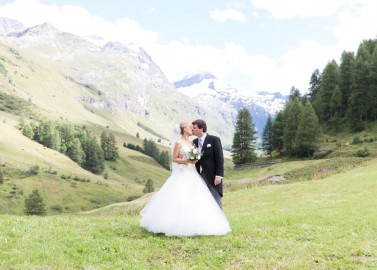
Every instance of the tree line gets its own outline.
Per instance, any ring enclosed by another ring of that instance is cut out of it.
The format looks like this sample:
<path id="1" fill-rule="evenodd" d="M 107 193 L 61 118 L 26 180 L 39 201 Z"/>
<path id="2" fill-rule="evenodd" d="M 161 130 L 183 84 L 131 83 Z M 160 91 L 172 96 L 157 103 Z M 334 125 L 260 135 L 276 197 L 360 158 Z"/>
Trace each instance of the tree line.
<path id="1" fill-rule="evenodd" d="M 343 50 L 339 65 L 335 60 L 329 61 L 321 73 L 317 68 L 311 75 L 307 94 L 302 96 L 299 89 L 292 87 L 289 101 L 286 104 L 284 110 L 280 111 L 274 118 L 268 117 L 262 136 L 262 150 L 271 157 L 274 151 L 283 156 L 295 156 L 300 157 L 311 156 L 317 148 L 317 140 L 321 130 L 337 132 L 341 130 L 362 131 L 367 123 L 377 121 L 377 39 L 372 39 L 361 42 L 356 53 Z M 232 148 L 234 165 L 250 163 L 256 160 L 256 138 L 251 116 L 247 109 L 242 109 L 238 114 Z"/>
<path id="2" fill-rule="evenodd" d="M 271 158 L 274 151 L 283 156 L 294 157 L 309 157 L 317 150 L 318 142 L 318 137 L 320 134 L 320 124 L 316 113 L 311 103 L 307 99 L 300 97 L 293 87 L 291 92 L 291 96 L 284 109 L 277 114 L 274 120 L 269 116 L 263 131 L 262 140 L 262 148 Z"/>
<path id="3" fill-rule="evenodd" d="M 168 170 L 170 170 L 170 163 L 171 165 L 170 156 L 168 152 L 169 151 L 160 151 L 157 145 L 152 139 L 147 140 L 146 137 L 143 141 L 143 147 L 129 143 L 124 143 L 123 146 L 130 149 L 138 151 L 153 158 L 155 160 L 164 168 Z"/>
<path id="4" fill-rule="evenodd" d="M 114 135 L 110 132 L 108 135 L 104 130 L 101 135 L 100 142 L 97 139 L 85 126 L 81 127 L 73 126 L 69 124 L 61 124 L 48 120 L 43 120 L 38 123 L 32 122 L 27 124 L 21 117 L 19 127 L 23 135 L 51 149 L 61 152 L 85 169 L 97 174 L 103 173 L 105 166 L 104 161 L 107 160 L 116 161 L 119 157 L 118 149 Z"/>
<path id="5" fill-rule="evenodd" d="M 366 123 L 377 120 L 377 40 L 365 40 L 359 45 L 356 56 L 354 52 L 344 51 L 341 56 L 340 65 L 334 59 L 326 65 L 322 72 L 317 69 L 311 75 L 309 92 L 307 98 L 313 105 L 319 118 L 321 125 L 327 130 L 339 131 L 342 127 L 354 131 L 360 131 L 364 129 Z"/>
<path id="6" fill-rule="evenodd" d="M 282 156 L 293 157 L 308 157 L 312 155 L 317 148 L 317 143 L 320 132 L 320 126 L 318 118 L 314 109 L 310 102 L 306 98 L 301 97 L 297 89 L 292 88 L 290 99 L 286 104 L 284 110 L 280 111 L 273 120 L 269 115 L 264 128 L 262 137 L 261 148 L 265 153 L 271 157 L 273 152 L 275 152 Z M 256 152 L 258 148 L 257 143 L 256 133 L 250 112 L 245 108 L 240 110 L 237 117 L 235 133 L 233 138 L 232 151 L 232 160 L 235 165 L 245 164 L 254 162 L 257 158 Z"/>

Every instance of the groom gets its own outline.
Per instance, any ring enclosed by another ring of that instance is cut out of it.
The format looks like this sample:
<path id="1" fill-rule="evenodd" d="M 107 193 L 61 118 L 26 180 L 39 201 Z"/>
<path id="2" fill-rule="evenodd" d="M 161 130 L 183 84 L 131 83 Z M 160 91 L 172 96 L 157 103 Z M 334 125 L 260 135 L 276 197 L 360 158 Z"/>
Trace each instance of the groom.
<path id="1" fill-rule="evenodd" d="M 193 134 L 198 137 L 194 141 L 195 145 L 200 148 L 203 153 L 201 159 L 197 162 L 195 164 L 197 170 L 207 184 L 208 187 L 221 209 L 222 209 L 222 203 L 221 199 L 223 195 L 223 191 L 222 180 L 224 173 L 224 163 L 223 152 L 221 142 L 219 138 L 215 136 L 210 135 L 206 133 L 207 129 L 206 122 L 203 120 L 199 119 L 192 122 L 192 128 Z"/>

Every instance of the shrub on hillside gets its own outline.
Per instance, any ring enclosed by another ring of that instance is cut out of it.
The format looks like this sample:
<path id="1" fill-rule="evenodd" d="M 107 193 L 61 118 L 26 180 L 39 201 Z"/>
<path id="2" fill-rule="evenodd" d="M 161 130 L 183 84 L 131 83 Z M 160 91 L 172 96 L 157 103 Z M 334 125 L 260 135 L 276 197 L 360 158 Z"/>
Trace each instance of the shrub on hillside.
<path id="1" fill-rule="evenodd" d="M 42 197 L 37 189 L 36 189 L 32 191 L 32 192 L 29 196 L 29 197 L 25 199 L 25 214 L 28 215 L 45 215 L 46 210 L 45 209 L 45 205 L 43 201 L 43 197 Z"/>
<path id="2" fill-rule="evenodd" d="M 31 176 L 36 175 L 39 173 L 39 166 L 37 165 L 33 165 L 35 166 L 30 167 L 28 171 L 27 170 L 27 174 Z"/>
<path id="3" fill-rule="evenodd" d="M 314 152 L 313 155 L 314 158 L 323 158 L 325 157 L 336 150 L 338 147 L 338 145 L 334 145 L 332 146 L 328 146 L 320 149 Z"/>
<path id="4" fill-rule="evenodd" d="M 357 151 L 356 156 L 359 157 L 366 157 L 370 156 L 370 152 L 369 149 L 365 148 L 363 149 L 361 149 Z"/>
<path id="5" fill-rule="evenodd" d="M 63 210 L 61 206 L 57 204 L 55 204 L 51 206 L 50 209 L 56 212 L 61 213 L 62 213 Z"/>
<path id="6" fill-rule="evenodd" d="M 132 196 L 128 196 L 126 200 L 128 202 L 135 200 L 141 197 L 139 196 L 141 195 L 130 195 Z"/>
<path id="7" fill-rule="evenodd" d="M 3 184 L 4 182 L 4 175 L 2 171 L 0 171 L 0 184 Z"/>
<path id="8" fill-rule="evenodd" d="M 145 188 L 143 190 L 144 193 L 150 193 L 154 191 L 154 189 L 153 180 L 152 180 L 149 178 L 146 183 L 145 186 Z"/>
<path id="9" fill-rule="evenodd" d="M 355 136 L 353 139 L 352 144 L 360 144 L 364 142 L 358 137 L 360 136 Z"/>

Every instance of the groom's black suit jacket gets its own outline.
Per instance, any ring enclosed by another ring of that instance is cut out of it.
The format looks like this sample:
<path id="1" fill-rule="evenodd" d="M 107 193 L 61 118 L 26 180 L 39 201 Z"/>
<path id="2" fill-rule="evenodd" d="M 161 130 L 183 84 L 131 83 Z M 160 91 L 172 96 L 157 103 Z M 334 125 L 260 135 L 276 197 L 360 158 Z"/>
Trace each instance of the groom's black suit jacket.
<path id="1" fill-rule="evenodd" d="M 202 176 L 206 183 L 212 185 L 221 196 L 223 196 L 223 187 L 222 182 L 218 185 L 215 186 L 214 182 L 215 176 L 219 176 L 224 177 L 224 164 L 223 151 L 220 139 L 218 137 L 207 134 L 203 143 L 202 150 L 203 154 L 200 160 L 197 162 L 195 164 L 197 170 Z M 198 148 L 198 139 L 195 139 L 194 142 Z M 200 168 L 202 169 L 200 173 Z"/>

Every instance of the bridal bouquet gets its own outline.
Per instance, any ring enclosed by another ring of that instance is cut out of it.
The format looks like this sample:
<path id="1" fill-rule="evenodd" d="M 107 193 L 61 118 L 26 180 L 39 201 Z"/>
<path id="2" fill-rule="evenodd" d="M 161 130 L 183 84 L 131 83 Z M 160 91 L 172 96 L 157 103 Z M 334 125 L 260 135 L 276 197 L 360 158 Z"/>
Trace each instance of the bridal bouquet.
<path id="1" fill-rule="evenodd" d="M 200 148 L 198 148 L 194 145 L 193 145 L 188 152 L 188 159 L 191 160 L 200 160 L 200 159 L 202 155 L 202 151 L 201 153 Z"/>

